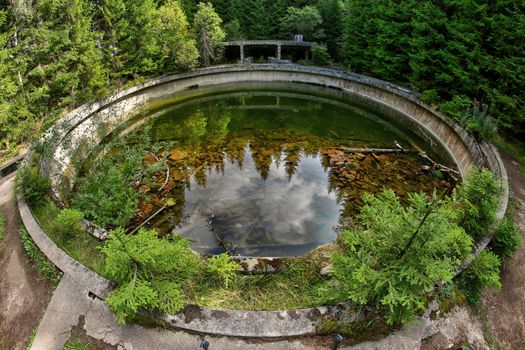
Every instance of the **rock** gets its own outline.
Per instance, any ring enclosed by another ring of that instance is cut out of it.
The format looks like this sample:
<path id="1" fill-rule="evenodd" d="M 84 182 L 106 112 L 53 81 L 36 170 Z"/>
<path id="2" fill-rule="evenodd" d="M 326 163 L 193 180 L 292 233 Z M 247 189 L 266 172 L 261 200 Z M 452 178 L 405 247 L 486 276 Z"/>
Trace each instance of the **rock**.
<path id="1" fill-rule="evenodd" d="M 326 266 L 325 266 L 321 268 L 320 273 L 321 276 L 329 276 L 333 275 L 333 265 L 331 264 Z"/>
<path id="2" fill-rule="evenodd" d="M 175 149 L 170 152 L 169 159 L 174 160 L 180 160 L 186 157 L 187 155 L 188 154 L 184 151 L 176 149 Z"/>

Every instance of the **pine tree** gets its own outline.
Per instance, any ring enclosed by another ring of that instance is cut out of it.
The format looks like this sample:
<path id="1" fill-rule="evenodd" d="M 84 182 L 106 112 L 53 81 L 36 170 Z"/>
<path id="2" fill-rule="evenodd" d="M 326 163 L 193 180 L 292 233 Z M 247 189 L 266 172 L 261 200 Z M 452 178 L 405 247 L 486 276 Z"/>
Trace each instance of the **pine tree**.
<path id="1" fill-rule="evenodd" d="M 207 3 L 199 3 L 197 12 L 195 13 L 194 20 L 194 30 L 198 38 L 201 61 L 203 65 L 207 65 L 213 62 L 218 62 L 222 55 L 222 49 L 221 44 L 225 38 L 225 33 L 221 27 L 222 21 L 215 11 L 212 4 Z"/>

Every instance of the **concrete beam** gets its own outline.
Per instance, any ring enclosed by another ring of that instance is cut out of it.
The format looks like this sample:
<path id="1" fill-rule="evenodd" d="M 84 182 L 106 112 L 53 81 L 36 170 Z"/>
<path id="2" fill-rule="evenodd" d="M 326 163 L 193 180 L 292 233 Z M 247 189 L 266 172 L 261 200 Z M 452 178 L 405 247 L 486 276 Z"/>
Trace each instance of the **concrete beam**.
<path id="1" fill-rule="evenodd" d="M 240 41 L 232 41 L 224 42 L 223 45 L 228 46 L 238 46 L 255 45 L 253 46 L 262 45 L 266 45 L 271 46 L 275 45 L 286 46 L 312 47 L 317 44 L 314 42 L 298 41 L 288 40 L 244 40 Z"/>

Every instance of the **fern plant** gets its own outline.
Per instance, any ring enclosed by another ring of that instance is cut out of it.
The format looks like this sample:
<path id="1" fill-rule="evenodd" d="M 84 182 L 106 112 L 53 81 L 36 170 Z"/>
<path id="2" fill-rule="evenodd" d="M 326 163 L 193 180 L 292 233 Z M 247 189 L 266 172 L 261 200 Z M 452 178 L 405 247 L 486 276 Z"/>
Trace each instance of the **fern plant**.
<path id="1" fill-rule="evenodd" d="M 109 239 L 101 251 L 106 255 L 105 268 L 107 275 L 117 283 L 117 288 L 110 294 L 106 300 L 109 306 L 116 314 L 118 323 L 124 323 L 126 319 L 131 319 L 141 310 L 158 310 L 169 313 L 175 313 L 183 307 L 185 298 L 183 288 L 184 282 L 196 271 L 198 264 L 198 258 L 188 246 L 187 240 L 180 237 L 168 238 L 160 238 L 155 230 L 140 229 L 135 235 L 127 235 L 121 227 L 109 232 Z"/>
<path id="2" fill-rule="evenodd" d="M 210 278 L 215 282 L 226 287 L 228 287 L 235 280 L 238 270 L 240 266 L 237 262 L 230 260 L 230 256 L 226 253 L 225 253 L 211 257 L 207 260 L 206 267 L 207 272 Z"/>

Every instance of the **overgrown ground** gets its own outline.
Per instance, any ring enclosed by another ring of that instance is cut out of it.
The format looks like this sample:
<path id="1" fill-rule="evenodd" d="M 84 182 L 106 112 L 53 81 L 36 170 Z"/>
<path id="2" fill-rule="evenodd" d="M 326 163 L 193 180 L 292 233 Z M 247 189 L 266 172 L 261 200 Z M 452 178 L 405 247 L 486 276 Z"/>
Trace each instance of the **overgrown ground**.
<path id="1" fill-rule="evenodd" d="M 500 291 L 488 290 L 483 295 L 482 317 L 486 318 L 487 338 L 502 349 L 512 349 L 521 350 L 525 349 L 525 243 L 516 254 L 513 260 L 507 261 L 503 264 L 501 281 L 503 286 Z M 515 211 L 515 218 L 520 227 L 521 234 L 525 237 L 525 179 L 522 175 L 524 166 L 502 151 L 502 156 L 508 173 L 511 190 L 514 198 L 519 206 Z"/>
<path id="2" fill-rule="evenodd" d="M 53 286 L 42 278 L 36 268 L 29 260 L 22 247 L 21 240 L 18 230 L 19 222 L 13 189 L 14 180 L 13 175 L 0 179 L 0 211 L 4 214 L 6 227 L 5 236 L 0 243 L 0 350 L 12 350 L 25 349 L 26 343 L 30 337 L 33 329 L 37 327 L 51 297 Z"/>

